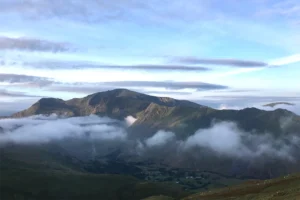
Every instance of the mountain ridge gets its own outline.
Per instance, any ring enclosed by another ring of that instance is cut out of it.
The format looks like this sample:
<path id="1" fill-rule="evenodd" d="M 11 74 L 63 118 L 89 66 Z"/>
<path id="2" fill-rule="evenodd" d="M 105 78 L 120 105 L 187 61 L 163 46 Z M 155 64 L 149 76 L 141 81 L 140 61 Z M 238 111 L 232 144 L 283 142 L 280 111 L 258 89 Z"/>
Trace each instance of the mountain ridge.
<path id="1" fill-rule="evenodd" d="M 247 108 L 240 110 L 219 110 L 205 106 L 186 100 L 179 100 L 167 97 L 160 97 L 152 96 L 125 89 L 116 89 L 107 91 L 95 93 L 82 98 L 76 98 L 64 101 L 65 100 L 54 98 L 43 98 L 34 104 L 29 108 L 17 113 L 13 114 L 12 117 L 27 117 L 32 115 L 45 114 L 45 115 L 52 114 L 64 115 L 68 117 L 83 116 L 94 114 L 100 116 L 105 116 L 120 120 L 124 120 L 127 116 L 131 116 L 137 119 L 131 128 L 134 133 L 140 130 L 149 130 L 149 134 L 153 134 L 156 130 L 163 129 L 178 132 L 184 132 L 188 135 L 201 128 L 208 128 L 213 122 L 224 121 L 229 121 L 236 122 L 243 130 L 247 131 L 270 132 L 276 134 L 294 132 L 300 129 L 300 117 L 290 111 L 283 109 L 278 109 L 271 111 L 267 111 L 256 108 Z M 293 122 L 284 127 L 284 131 L 281 126 L 282 120 L 286 118 Z"/>
<path id="2" fill-rule="evenodd" d="M 137 108 L 133 111 L 138 112 L 144 109 L 152 103 L 164 106 L 172 107 L 181 105 L 191 107 L 204 107 L 196 103 L 185 100 L 179 100 L 168 97 L 158 97 L 144 94 L 136 92 L 126 89 L 116 89 L 107 91 L 95 93 L 82 98 L 75 98 L 65 101 L 61 99 L 57 98 L 43 98 L 34 104 L 29 108 L 22 111 L 16 113 L 11 116 L 14 117 L 24 117 L 33 115 L 38 114 L 49 114 L 53 113 L 60 114 L 64 114 L 68 116 L 83 116 L 93 114 L 111 114 L 117 111 L 116 104 L 121 108 L 118 109 L 124 109 L 125 106 L 131 107 L 136 106 Z M 111 106 L 115 108 L 115 110 L 111 110 Z M 134 103 L 140 104 L 135 106 Z M 126 117 L 123 113 L 122 117 Z M 129 114 L 135 114 L 133 113 L 126 113 Z"/>

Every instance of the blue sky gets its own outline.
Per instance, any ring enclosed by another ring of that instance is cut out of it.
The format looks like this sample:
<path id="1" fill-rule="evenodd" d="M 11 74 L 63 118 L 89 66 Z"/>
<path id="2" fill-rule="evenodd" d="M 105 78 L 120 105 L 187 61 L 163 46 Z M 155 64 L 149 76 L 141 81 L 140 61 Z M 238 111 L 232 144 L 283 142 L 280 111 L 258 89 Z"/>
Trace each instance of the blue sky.
<path id="1" fill-rule="evenodd" d="M 298 80 L 300 73 L 300 4 L 298 0 L 189 0 L 151 0 L 147 1 L 131 0 L 64 0 L 0 0 L 0 101 L 4 106 L 0 107 L 8 113 L 26 107 L 41 97 L 46 96 L 68 99 L 75 97 L 82 97 L 94 92 L 124 87 L 149 94 L 190 100 L 220 108 L 240 108 L 250 106 L 259 106 L 263 103 L 271 101 L 281 101 L 300 102 L 300 85 Z"/>

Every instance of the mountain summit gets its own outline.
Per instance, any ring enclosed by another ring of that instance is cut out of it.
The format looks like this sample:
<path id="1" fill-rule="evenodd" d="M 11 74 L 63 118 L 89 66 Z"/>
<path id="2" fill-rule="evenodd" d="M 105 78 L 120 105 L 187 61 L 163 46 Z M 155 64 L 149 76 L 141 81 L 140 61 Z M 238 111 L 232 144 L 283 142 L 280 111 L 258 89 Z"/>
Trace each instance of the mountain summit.
<path id="1" fill-rule="evenodd" d="M 125 89 L 115 89 L 107 91 L 95 93 L 87 96 L 83 98 L 76 98 L 69 100 L 65 101 L 61 99 L 51 98 L 43 98 L 29 108 L 23 111 L 17 113 L 12 116 L 15 117 L 23 117 L 40 114 L 50 114 L 55 113 L 59 115 L 74 116 L 84 116 L 94 114 L 102 116 L 103 115 L 116 118 L 123 118 L 129 115 L 135 115 L 140 112 L 147 109 L 151 104 L 155 104 L 160 106 L 173 107 L 181 106 L 199 108 L 204 107 L 189 101 L 182 100 L 178 100 L 167 97 L 157 97 L 148 95 Z"/>

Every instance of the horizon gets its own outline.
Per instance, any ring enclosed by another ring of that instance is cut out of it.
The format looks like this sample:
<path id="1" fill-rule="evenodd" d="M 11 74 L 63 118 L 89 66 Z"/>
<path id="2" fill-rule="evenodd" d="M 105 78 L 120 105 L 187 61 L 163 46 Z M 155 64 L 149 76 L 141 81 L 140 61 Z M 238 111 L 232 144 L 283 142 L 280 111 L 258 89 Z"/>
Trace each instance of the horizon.
<path id="1" fill-rule="evenodd" d="M 222 107 L 226 105 L 222 105 L 219 107 L 214 107 L 214 106 L 211 101 L 206 101 L 208 102 L 203 101 L 199 102 L 200 101 L 192 101 L 184 99 L 176 99 L 174 100 L 179 100 L 192 102 L 197 104 L 201 106 L 206 106 L 219 110 L 243 110 L 249 108 L 254 108 L 267 111 L 272 111 L 280 109 L 284 109 L 293 112 L 298 115 L 300 115 L 300 113 L 298 113 L 298 105 L 286 102 L 280 102 L 280 101 L 269 103 L 263 105 L 251 106 L 247 106 L 239 108 L 240 107 Z M 76 98 L 65 99 L 49 97 L 42 97 L 38 99 L 37 100 L 37 101 L 25 108 L 17 111 L 15 112 L 8 113 L 7 115 L 3 114 L 0 113 L 0 117 L 8 117 L 11 115 L 29 108 L 31 106 L 35 103 L 39 102 L 42 99 L 57 99 L 65 101 L 71 100 Z M 126 88 L 117 88 L 113 89 L 104 91 L 96 92 L 83 97 L 82 98 L 104 92 L 107 92 L 119 90 L 126 90 L 132 92 L 134 92 L 140 94 L 144 94 L 144 93 L 138 91 L 132 90 L 130 90 Z M 146 94 L 145 94 L 154 97 L 165 98 L 169 98 L 174 99 L 174 98 L 167 96 L 157 96 Z M 272 106 L 266 106 L 269 104 L 276 104 Z M 126 117 L 124 120 L 126 121 Z M 210 104 L 211 106 L 208 105 Z"/>
<path id="2" fill-rule="evenodd" d="M 219 109 L 241 109 L 247 107 L 262 108 L 265 103 L 282 102 L 294 103 L 295 107 L 282 105 L 273 108 L 284 108 L 300 114 L 300 87 L 298 79 L 300 72 L 300 17 L 299 12 L 300 4 L 297 0 L 233 1 L 221 2 L 217 0 L 168 1 L 123 1 L 113 0 L 108 2 L 99 0 L 73 1 L 42 0 L 38 1 L 24 0 L 2 0 L 0 4 L 0 82 L 0 115 L 7 115 L 25 109 L 42 97 L 51 97 L 64 99 L 79 98 L 93 93 L 121 87 L 154 96 L 163 96 L 191 101 Z"/>

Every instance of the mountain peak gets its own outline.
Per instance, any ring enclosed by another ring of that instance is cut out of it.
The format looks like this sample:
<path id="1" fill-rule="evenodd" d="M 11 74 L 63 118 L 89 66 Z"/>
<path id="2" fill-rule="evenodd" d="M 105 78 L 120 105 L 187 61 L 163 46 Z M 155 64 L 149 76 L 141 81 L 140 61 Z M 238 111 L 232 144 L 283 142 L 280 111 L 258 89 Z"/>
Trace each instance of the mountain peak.
<path id="1" fill-rule="evenodd" d="M 169 97 L 159 97 L 148 95 L 134 91 L 126 89 L 121 88 L 117 89 L 100 92 L 89 95 L 83 98 L 77 98 L 66 101 L 56 98 L 43 98 L 34 104 L 29 108 L 13 115 L 14 116 L 22 117 L 39 114 L 45 114 L 54 113 L 59 114 L 64 113 L 62 114 L 68 113 L 67 116 L 81 116 L 93 114 L 121 118 L 127 117 L 129 115 L 135 116 L 138 113 L 144 110 L 152 103 L 162 106 L 173 107 L 179 106 L 190 107 L 202 107 L 201 105 L 188 101 L 181 100 L 177 100 Z"/>

